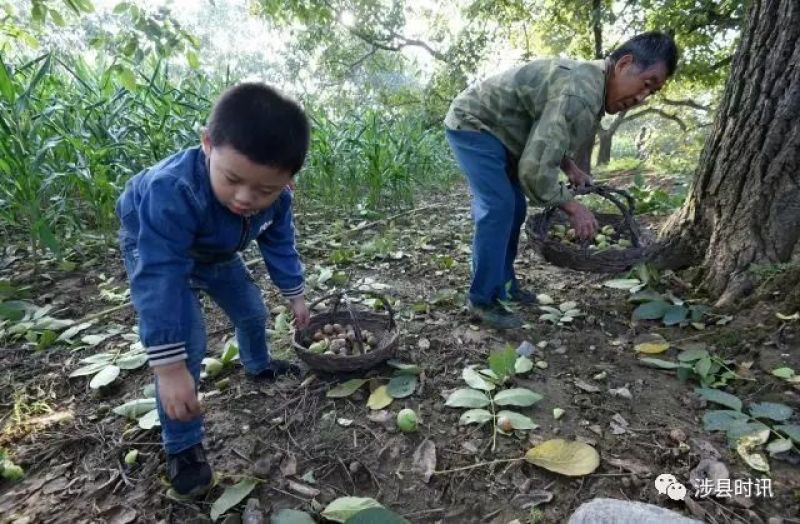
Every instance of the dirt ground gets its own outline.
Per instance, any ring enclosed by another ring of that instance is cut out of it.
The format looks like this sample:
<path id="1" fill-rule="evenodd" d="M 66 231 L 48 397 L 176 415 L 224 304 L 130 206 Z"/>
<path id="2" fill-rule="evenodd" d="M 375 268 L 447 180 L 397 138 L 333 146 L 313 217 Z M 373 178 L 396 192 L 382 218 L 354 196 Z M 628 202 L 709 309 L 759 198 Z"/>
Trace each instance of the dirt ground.
<path id="1" fill-rule="evenodd" d="M 767 475 L 749 469 L 720 434 L 703 430 L 704 402 L 692 392 L 696 383 L 681 384 L 673 373 L 639 365 L 631 343 L 640 332 L 659 332 L 674 345 L 665 356 L 674 357 L 678 347 L 697 342 L 748 369 L 753 381 L 736 381 L 731 391 L 747 402 L 776 401 L 800 411 L 800 392 L 768 372 L 780 365 L 800 369 L 798 322 L 780 322 L 768 302 L 735 314 L 732 323 L 703 331 L 631 321 L 625 292 L 602 287 L 608 276 L 579 273 L 547 265 L 523 243 L 517 271 L 525 286 L 560 301 L 573 300 L 586 315 L 566 329 L 541 322 L 536 306 L 519 310 L 529 328 L 506 333 L 485 329 L 471 321 L 463 306 L 463 296 L 437 301 L 448 289 L 463 293 L 467 283 L 471 225 L 464 191 L 437 199 L 438 206 L 363 230 L 354 238 L 358 248 L 379 234 L 385 249 L 374 256 L 359 255 L 340 267 L 354 283 L 366 277 L 384 286 L 399 312 L 401 335 L 398 358 L 422 367 L 419 385 L 412 397 L 396 400 L 386 409 L 393 414 L 403 407 L 413 407 L 423 420 L 419 432 L 407 434 L 369 418 L 366 387 L 348 399 L 327 399 L 324 392 L 349 377 L 320 374 L 306 381 L 288 379 L 262 384 L 247 378 L 239 364 L 229 372 L 230 386 L 223 391 L 204 381 L 208 453 L 221 482 L 204 500 L 178 503 L 165 497 L 163 458 L 157 432 L 142 430 L 109 410 L 139 396 L 152 377 L 145 368 L 126 373 L 112 388 L 99 394 L 89 388 L 87 378 L 66 378 L 87 355 L 131 344 L 116 335 L 89 349 L 72 350 L 62 346 L 36 352 L 20 344 L 0 349 L 0 443 L 27 472 L 21 483 L 0 483 L 0 522 L 205 522 L 214 498 L 243 475 L 264 479 L 250 495 L 259 499 L 266 515 L 287 507 L 313 512 L 343 494 L 372 497 L 413 522 L 477 523 L 564 522 L 581 502 L 602 496 L 656 504 L 711 522 L 765 522 L 773 516 L 800 523 L 800 471 L 796 464 L 771 459 L 772 497 L 673 501 L 657 492 L 652 481 L 661 473 L 671 473 L 684 483 L 701 458 L 717 453 L 730 470 L 730 478 L 763 478 Z M 483 364 L 490 351 L 529 340 L 548 366 L 514 381 L 543 395 L 543 400 L 524 410 L 540 427 L 499 438 L 496 452 L 491 451 L 491 431 L 485 427 L 457 425 L 462 410 L 444 406 L 446 392 L 464 386 L 460 373 L 467 364 Z M 32 286 L 31 297 L 37 305 L 54 304 L 53 316 L 76 319 L 118 304 L 101 296 L 99 285 L 110 278 L 122 286 L 125 276 L 116 249 L 109 247 L 84 266 L 68 273 L 49 263 L 35 271 L 26 252 L 9 247 L 0 262 L 0 278 Z M 435 444 L 438 471 L 521 456 L 536 443 L 556 437 L 581 440 L 595 446 L 601 457 L 600 468 L 584 477 L 570 479 L 523 462 L 502 463 L 435 475 L 426 483 L 413 469 L 412 459 L 417 446 L 427 438 Z M 343 224 L 300 209 L 297 218 L 300 247 L 309 275 L 330 264 L 330 233 L 363 222 L 361 217 L 347 218 Z M 212 353 L 232 331 L 221 311 L 209 305 L 207 323 Z M 102 318 L 88 333 L 119 326 L 121 333 L 130 333 L 136 322 L 131 308 L 122 308 Z M 253 268 L 271 306 L 280 303 L 261 263 Z M 386 366 L 356 376 L 374 378 L 373 387 L 392 373 Z M 30 419 L 47 414 L 67 414 L 63 421 L 33 425 Z M 139 461 L 131 468 L 122 459 L 131 448 L 139 450 Z M 286 341 L 275 341 L 274 353 L 290 354 Z M 632 398 L 611 395 L 608 390 L 626 387 Z M 565 409 L 564 417 L 554 421 L 553 408 Z M 308 291 L 312 299 L 326 293 L 319 287 Z M 312 492 L 298 490 L 297 483 L 312 487 Z M 419 304 L 429 302 L 427 313 Z"/>

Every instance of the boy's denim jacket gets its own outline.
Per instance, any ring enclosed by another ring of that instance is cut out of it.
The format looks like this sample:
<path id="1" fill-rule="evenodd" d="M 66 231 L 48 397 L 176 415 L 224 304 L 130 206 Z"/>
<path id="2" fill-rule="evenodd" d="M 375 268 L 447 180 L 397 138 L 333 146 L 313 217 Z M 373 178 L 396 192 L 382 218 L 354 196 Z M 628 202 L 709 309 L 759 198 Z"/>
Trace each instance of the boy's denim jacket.
<path id="1" fill-rule="evenodd" d="M 252 239 L 256 239 L 271 278 L 286 298 L 301 296 L 304 292 L 303 268 L 295 244 L 295 232 L 292 215 L 292 194 L 287 188 L 271 206 L 250 217 L 238 216 L 219 203 L 212 191 L 204 153 L 199 146 L 175 154 L 130 179 L 116 204 L 116 211 L 121 223 L 120 237 L 123 249 L 136 249 L 137 260 L 130 276 L 132 301 L 140 317 L 140 338 L 147 351 L 151 366 L 166 364 L 186 359 L 185 341 L 189 326 L 184 325 L 186 321 L 187 294 L 191 293 L 189 279 L 195 264 L 220 262 L 234 259 Z"/>

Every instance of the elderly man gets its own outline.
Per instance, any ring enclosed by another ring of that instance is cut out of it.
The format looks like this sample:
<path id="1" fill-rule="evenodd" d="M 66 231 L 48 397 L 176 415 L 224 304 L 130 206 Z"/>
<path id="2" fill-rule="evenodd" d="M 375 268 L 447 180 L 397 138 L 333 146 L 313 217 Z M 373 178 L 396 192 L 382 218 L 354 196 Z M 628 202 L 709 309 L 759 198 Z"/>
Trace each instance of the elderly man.
<path id="1" fill-rule="evenodd" d="M 526 304 L 535 303 L 535 295 L 521 288 L 515 276 L 513 266 L 517 251 L 520 230 L 526 215 L 525 196 L 536 206 L 558 206 L 566 213 L 579 238 L 589 238 L 596 232 L 597 222 L 589 210 L 574 200 L 571 192 L 558 176 L 562 169 L 571 184 L 578 187 L 591 183 L 591 178 L 572 161 L 578 147 L 591 139 L 602 115 L 630 109 L 660 89 L 676 68 L 678 51 L 672 38 L 666 34 L 651 32 L 635 36 L 612 53 L 606 60 L 580 61 L 565 59 L 538 59 L 487 79 L 463 91 L 452 103 L 445 120 L 447 139 L 470 186 L 475 227 L 472 258 L 472 280 L 469 292 L 469 308 L 473 315 L 492 327 L 507 329 L 522 326 L 519 318 L 499 304 L 500 299 Z"/>

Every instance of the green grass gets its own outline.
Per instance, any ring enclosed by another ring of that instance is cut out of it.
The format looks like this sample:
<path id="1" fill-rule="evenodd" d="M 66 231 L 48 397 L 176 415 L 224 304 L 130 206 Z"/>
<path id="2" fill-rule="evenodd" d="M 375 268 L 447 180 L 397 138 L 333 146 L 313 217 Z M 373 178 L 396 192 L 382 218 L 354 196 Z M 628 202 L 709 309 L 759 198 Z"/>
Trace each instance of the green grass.
<path id="1" fill-rule="evenodd" d="M 86 234 L 112 235 L 117 226 L 114 211 L 115 201 L 130 176 L 171 154 L 199 142 L 199 133 L 215 97 L 230 82 L 223 78 L 210 78 L 191 71 L 172 72 L 157 62 L 133 76 L 109 64 L 90 65 L 80 59 L 48 53 L 24 63 L 0 63 L 0 232 L 4 238 L 27 238 L 34 250 L 46 248 L 57 254 Z M 412 206 L 423 192 L 445 188 L 457 174 L 440 125 L 430 129 L 413 110 L 399 111 L 357 107 L 336 121 L 321 110 L 309 110 L 314 134 L 308 160 L 298 182 L 298 199 L 303 205 L 379 215 L 393 208 Z M 313 107 L 313 100 L 303 100 L 307 107 Z"/>

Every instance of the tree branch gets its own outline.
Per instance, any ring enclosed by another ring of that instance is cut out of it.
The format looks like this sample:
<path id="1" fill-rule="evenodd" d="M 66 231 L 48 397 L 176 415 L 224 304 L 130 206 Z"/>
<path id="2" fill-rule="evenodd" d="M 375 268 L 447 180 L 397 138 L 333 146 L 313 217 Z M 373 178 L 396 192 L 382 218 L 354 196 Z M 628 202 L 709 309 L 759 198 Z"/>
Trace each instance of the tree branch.
<path id="1" fill-rule="evenodd" d="M 627 115 L 623 120 L 626 122 L 628 122 L 650 113 L 656 114 L 666 119 L 673 121 L 678 124 L 682 131 L 686 131 L 687 127 L 683 120 L 675 115 L 666 112 L 660 109 L 652 107 L 650 107 L 633 114 Z"/>
<path id="2" fill-rule="evenodd" d="M 690 107 L 702 111 L 708 112 L 712 109 L 708 106 L 705 106 L 691 100 L 686 99 L 676 100 L 669 99 L 664 97 L 657 101 L 666 105 Z"/>

